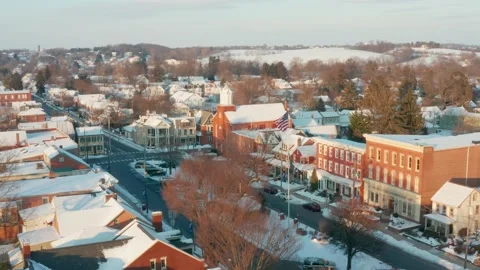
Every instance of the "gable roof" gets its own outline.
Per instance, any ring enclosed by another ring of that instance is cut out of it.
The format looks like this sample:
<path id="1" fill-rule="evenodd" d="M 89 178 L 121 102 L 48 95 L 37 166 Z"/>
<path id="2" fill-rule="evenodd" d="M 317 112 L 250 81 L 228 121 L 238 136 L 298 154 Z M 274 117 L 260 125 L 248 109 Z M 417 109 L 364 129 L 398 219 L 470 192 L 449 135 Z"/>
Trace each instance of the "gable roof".
<path id="1" fill-rule="evenodd" d="M 270 104 L 261 104 L 245 105 L 237 106 L 235 111 L 224 112 L 230 124 L 252 123 L 274 121 L 278 119 L 286 113 L 283 103 L 272 103 Z"/>
<path id="2" fill-rule="evenodd" d="M 87 167 L 88 168 L 90 168 L 90 165 L 84 161 L 84 160 L 73 154 L 61 148 L 57 147 L 54 145 L 52 145 L 44 150 L 44 154 L 50 159 L 52 159 L 59 155 L 63 155 Z"/>
<path id="3" fill-rule="evenodd" d="M 28 242 L 31 245 L 37 245 L 39 244 L 51 242 L 56 240 L 60 238 L 60 237 L 54 227 L 50 226 L 48 226 L 43 228 L 18 234 L 17 236 L 20 243 Z"/>
<path id="4" fill-rule="evenodd" d="M 199 123 L 201 125 L 205 125 L 208 120 L 213 117 L 213 116 L 212 112 L 207 111 L 203 111 L 202 109 Z"/>
<path id="5" fill-rule="evenodd" d="M 463 201 L 465 201 L 470 194 L 471 194 L 473 190 L 472 188 L 457 184 L 449 181 L 444 184 L 433 196 L 431 200 L 438 203 L 453 207 L 459 207 Z"/>

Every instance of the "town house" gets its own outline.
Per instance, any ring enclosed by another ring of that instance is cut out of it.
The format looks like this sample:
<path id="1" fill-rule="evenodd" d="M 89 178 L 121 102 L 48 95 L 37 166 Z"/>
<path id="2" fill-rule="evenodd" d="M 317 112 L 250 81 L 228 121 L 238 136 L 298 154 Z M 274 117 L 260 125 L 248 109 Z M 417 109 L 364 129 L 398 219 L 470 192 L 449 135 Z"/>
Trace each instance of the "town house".
<path id="1" fill-rule="evenodd" d="M 92 127 L 80 127 L 76 128 L 77 135 L 78 139 L 79 149 L 80 149 L 79 154 L 80 156 L 97 155 L 101 155 L 105 154 L 104 142 L 103 131 L 102 127 L 98 126 Z"/>

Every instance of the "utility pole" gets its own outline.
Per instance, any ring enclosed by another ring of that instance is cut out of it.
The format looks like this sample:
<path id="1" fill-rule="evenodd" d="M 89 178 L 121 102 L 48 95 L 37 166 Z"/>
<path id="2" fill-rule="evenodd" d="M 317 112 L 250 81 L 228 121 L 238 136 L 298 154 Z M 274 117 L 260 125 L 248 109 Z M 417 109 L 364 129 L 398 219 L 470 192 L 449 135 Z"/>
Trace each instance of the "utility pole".
<path id="1" fill-rule="evenodd" d="M 148 203 L 147 186 L 147 177 L 146 160 L 146 146 L 147 144 L 145 142 L 144 153 L 144 196 L 146 209 L 146 213 L 148 213 Z"/>
<path id="2" fill-rule="evenodd" d="M 110 155 L 111 153 L 111 137 L 112 135 L 110 125 L 110 115 L 108 118 L 108 129 L 110 133 L 108 137 L 109 137 L 108 155 L 108 170 L 110 173 L 111 163 Z"/>

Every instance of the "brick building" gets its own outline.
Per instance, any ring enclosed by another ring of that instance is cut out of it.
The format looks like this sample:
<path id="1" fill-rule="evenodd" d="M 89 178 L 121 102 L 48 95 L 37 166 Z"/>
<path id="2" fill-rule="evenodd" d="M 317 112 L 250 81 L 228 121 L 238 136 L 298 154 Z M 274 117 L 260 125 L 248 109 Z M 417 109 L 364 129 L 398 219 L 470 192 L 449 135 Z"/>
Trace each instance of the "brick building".
<path id="1" fill-rule="evenodd" d="M 331 194 L 336 194 L 344 198 L 348 199 L 354 196 L 360 196 L 363 179 L 363 167 L 364 160 L 365 144 L 358 143 L 351 141 L 339 139 L 316 138 L 317 152 L 317 159 L 316 170 L 319 181 L 319 190 L 326 190 Z"/>
<path id="2" fill-rule="evenodd" d="M 13 91 L 7 90 L 5 91 L 0 91 L 0 105 L 3 106 L 7 106 L 11 107 L 13 102 L 30 101 L 32 100 L 32 97 L 30 91 L 26 90 Z"/>
<path id="3" fill-rule="evenodd" d="M 470 177 L 480 177 L 480 166 L 475 166 L 480 158 L 480 147 L 474 146 L 473 142 L 480 141 L 480 133 L 473 133 L 464 135 L 452 136 L 424 135 L 391 135 L 369 134 L 364 135 L 367 141 L 366 150 L 364 177 L 364 192 L 363 197 L 365 202 L 391 210 L 406 218 L 419 222 L 425 211 L 429 211 L 432 196 L 448 181 L 453 178 Z"/>
<path id="4" fill-rule="evenodd" d="M 224 144 L 231 134 L 232 131 L 239 130 L 270 129 L 276 128 L 275 121 L 283 116 L 287 111 L 283 103 L 261 104 L 234 106 L 232 102 L 232 91 L 228 88 L 223 88 L 220 94 L 220 103 L 217 107 L 217 111 L 213 118 L 213 135 L 214 147 L 221 152 Z"/>
<path id="5" fill-rule="evenodd" d="M 42 109 L 38 108 L 32 108 L 25 111 L 22 111 L 17 114 L 17 118 L 18 117 L 20 122 L 22 123 L 29 122 L 42 122 L 46 121 L 46 114 Z"/>
<path id="6" fill-rule="evenodd" d="M 201 114 L 199 119 L 197 123 L 197 140 L 200 145 L 213 144 L 213 118 L 214 116 L 212 112 L 206 111 L 201 111 Z"/>

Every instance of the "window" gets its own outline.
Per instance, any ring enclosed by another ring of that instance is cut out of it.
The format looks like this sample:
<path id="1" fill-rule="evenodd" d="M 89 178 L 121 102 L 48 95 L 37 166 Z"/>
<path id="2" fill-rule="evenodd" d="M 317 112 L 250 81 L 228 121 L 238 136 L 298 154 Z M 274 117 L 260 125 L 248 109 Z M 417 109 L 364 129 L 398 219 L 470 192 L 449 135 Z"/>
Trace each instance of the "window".
<path id="1" fill-rule="evenodd" d="M 400 154 L 400 167 L 403 168 L 404 166 L 404 155 L 402 154 Z"/>
<path id="2" fill-rule="evenodd" d="M 150 270 L 156 270 L 156 259 L 151 259 L 150 262 Z"/>
<path id="3" fill-rule="evenodd" d="M 335 148 L 335 158 L 337 158 L 338 160 L 339 156 L 339 149 Z"/>
<path id="4" fill-rule="evenodd" d="M 418 158 L 414 159 L 416 160 L 416 168 L 415 169 L 417 172 L 420 171 L 420 159 Z"/>
<path id="5" fill-rule="evenodd" d="M 384 151 L 384 163 L 387 164 L 388 164 L 389 160 L 389 151 Z"/>
<path id="6" fill-rule="evenodd" d="M 338 173 L 339 164 L 337 163 L 335 163 L 334 168 L 334 172 L 337 173 Z"/>
<path id="7" fill-rule="evenodd" d="M 59 162 L 62 163 L 64 162 L 64 157 L 59 157 Z"/>
<path id="8" fill-rule="evenodd" d="M 374 155 L 373 157 L 374 153 L 374 149 L 375 148 L 371 147 L 369 149 L 369 158 L 372 159 L 373 159 Z"/>
<path id="9" fill-rule="evenodd" d="M 42 204 L 48 204 L 49 202 L 49 198 L 47 197 L 42 197 Z"/>
<path id="10" fill-rule="evenodd" d="M 408 190 L 412 189 L 411 188 L 411 176 L 409 175 L 407 175 L 406 183 L 406 187 L 404 187 Z"/>
<path id="11" fill-rule="evenodd" d="M 377 152 L 376 157 L 377 161 L 380 161 L 381 159 L 381 150 L 379 149 L 377 149 Z"/>
<path id="12" fill-rule="evenodd" d="M 327 170 L 327 161 L 325 158 L 323 161 L 323 169 L 326 170 Z"/>
<path id="13" fill-rule="evenodd" d="M 318 168 L 322 168 L 322 158 L 319 158 L 318 161 Z"/>
<path id="14" fill-rule="evenodd" d="M 97 150 L 100 150 L 98 151 L 102 150 L 102 145 L 98 145 L 96 146 Z"/>
<path id="15" fill-rule="evenodd" d="M 352 167 L 351 170 L 351 175 L 352 179 L 356 177 L 356 173 L 355 168 Z"/>
<path id="16" fill-rule="evenodd" d="M 403 173 L 400 173 L 399 176 L 399 185 L 397 185 L 401 188 L 403 188 Z"/>
<path id="17" fill-rule="evenodd" d="M 325 144 L 323 147 L 323 155 L 327 156 L 325 155 L 327 155 L 328 148 Z"/>
<path id="18" fill-rule="evenodd" d="M 332 157 L 333 155 L 333 148 L 331 147 L 329 147 L 329 157 Z"/>
<path id="19" fill-rule="evenodd" d="M 184 135 L 187 135 L 187 130 L 185 128 L 183 131 Z"/>
<path id="20" fill-rule="evenodd" d="M 369 165 L 368 172 L 368 178 L 373 179 L 373 165 Z"/>
<path id="21" fill-rule="evenodd" d="M 320 144 L 318 144 L 318 153 L 321 154 L 322 152 L 322 145 Z"/>
<path id="22" fill-rule="evenodd" d="M 167 257 L 161 257 L 160 262 L 161 260 L 161 269 L 164 270 L 162 269 L 167 269 Z"/>
<path id="23" fill-rule="evenodd" d="M 80 143 L 84 143 L 85 142 L 85 138 L 81 137 L 83 138 L 80 138 Z"/>
<path id="24" fill-rule="evenodd" d="M 348 151 L 346 151 L 345 155 L 345 159 L 346 161 L 350 161 L 350 152 Z"/>
<path id="25" fill-rule="evenodd" d="M 190 129 L 190 135 L 193 135 L 193 129 Z"/>
<path id="26" fill-rule="evenodd" d="M 340 166 L 340 170 L 339 174 L 342 175 L 344 174 L 344 166 L 342 163 Z"/>
<path id="27" fill-rule="evenodd" d="M 328 171 L 332 171 L 333 167 L 332 169 L 333 163 L 332 161 L 327 162 L 329 163 L 328 167 Z"/>
<path id="28" fill-rule="evenodd" d="M 378 193 L 375 193 L 375 203 L 378 203 L 378 197 L 379 197 Z"/>
<path id="29" fill-rule="evenodd" d="M 343 160 L 344 160 L 344 153 L 345 151 L 344 150 L 340 150 L 340 159 Z"/>
<path id="30" fill-rule="evenodd" d="M 352 153 L 351 160 L 353 164 L 355 161 L 355 153 Z"/>
<path id="31" fill-rule="evenodd" d="M 407 168 L 410 170 L 412 167 L 412 157 L 410 156 L 408 156 L 408 161 Z"/>
<path id="32" fill-rule="evenodd" d="M 394 185 L 395 185 L 396 178 L 396 174 L 395 171 L 391 171 L 391 184 Z"/>
<path id="33" fill-rule="evenodd" d="M 357 163 L 360 164 L 362 159 L 362 155 L 360 154 L 361 153 L 357 154 Z"/>
<path id="34" fill-rule="evenodd" d="M 92 139 L 92 142 L 96 142 L 97 141 L 97 137 L 95 136 L 94 136 L 90 139 Z"/>
<path id="35" fill-rule="evenodd" d="M 23 200 L 19 199 L 21 200 L 17 200 L 16 203 L 18 210 L 22 210 L 23 208 Z"/>
<path id="36" fill-rule="evenodd" d="M 383 173 L 383 180 L 386 184 L 388 181 L 388 169 L 386 168 L 384 168 Z"/>
<path id="37" fill-rule="evenodd" d="M 475 208 L 475 214 L 478 214 L 476 215 L 480 214 L 480 206 L 478 205 L 476 205 Z"/>
<path id="38" fill-rule="evenodd" d="M 407 210 L 406 212 L 407 203 L 405 202 L 403 202 L 402 205 L 402 213 L 405 214 L 406 214 Z"/>
<path id="39" fill-rule="evenodd" d="M 375 175 L 376 173 L 375 177 L 378 182 L 380 179 L 380 168 L 378 165 L 376 168 L 376 172 Z"/>
<path id="40" fill-rule="evenodd" d="M 396 166 L 397 160 L 396 161 L 397 157 L 397 154 L 394 152 L 392 152 L 392 165 Z"/>
<path id="41" fill-rule="evenodd" d="M 350 167 L 348 166 L 346 166 L 345 175 L 346 178 L 350 178 Z"/>
<path id="42" fill-rule="evenodd" d="M 414 192 L 418 193 L 419 191 L 419 178 L 416 176 L 414 179 Z"/>
<path id="43" fill-rule="evenodd" d="M 357 179 L 361 179 L 361 170 L 359 169 L 357 169 Z"/>

